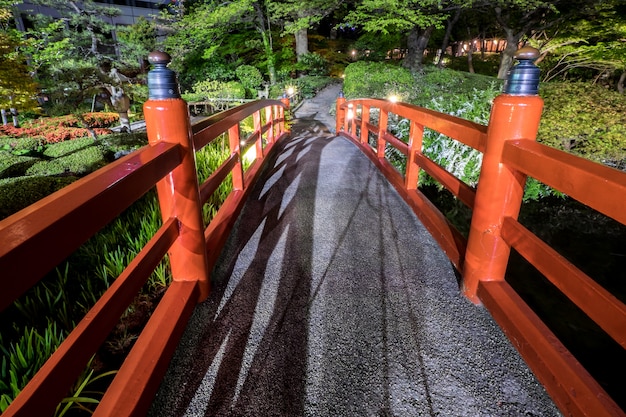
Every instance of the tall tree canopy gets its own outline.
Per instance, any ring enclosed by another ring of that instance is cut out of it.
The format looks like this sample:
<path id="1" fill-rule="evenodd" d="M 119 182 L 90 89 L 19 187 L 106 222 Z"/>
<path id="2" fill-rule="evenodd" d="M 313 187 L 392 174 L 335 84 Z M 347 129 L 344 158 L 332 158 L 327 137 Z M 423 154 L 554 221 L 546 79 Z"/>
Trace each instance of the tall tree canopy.
<path id="1" fill-rule="evenodd" d="M 37 103 L 35 99 L 37 92 L 37 86 L 31 75 L 31 70 L 28 66 L 26 56 L 19 51 L 23 41 L 19 33 L 13 26 L 13 14 L 11 8 L 13 1 L 2 0 L 0 3 L 0 27 L 2 30 L 0 33 L 0 108 L 5 109 L 14 109 L 22 111 L 30 110 L 37 107 Z"/>
<path id="2" fill-rule="evenodd" d="M 392 33 L 401 33 L 406 35 L 408 51 L 405 65 L 412 70 L 419 70 L 422 64 L 423 53 L 427 46 L 430 36 L 435 28 L 442 28 L 445 21 L 448 16 L 444 11 L 443 1 L 435 0 L 398 0 L 394 1 L 380 0 L 362 0 L 353 11 L 347 15 L 346 22 L 361 26 L 365 31 L 379 33 L 385 35 Z"/>
<path id="3" fill-rule="evenodd" d="M 272 20 L 282 21 L 286 33 L 294 35 L 295 39 L 295 51 L 298 59 L 309 52 L 308 43 L 308 30 L 316 25 L 324 18 L 334 10 L 339 7 L 343 0 L 315 0 L 309 1 L 293 0 L 268 1 L 268 8 Z"/>

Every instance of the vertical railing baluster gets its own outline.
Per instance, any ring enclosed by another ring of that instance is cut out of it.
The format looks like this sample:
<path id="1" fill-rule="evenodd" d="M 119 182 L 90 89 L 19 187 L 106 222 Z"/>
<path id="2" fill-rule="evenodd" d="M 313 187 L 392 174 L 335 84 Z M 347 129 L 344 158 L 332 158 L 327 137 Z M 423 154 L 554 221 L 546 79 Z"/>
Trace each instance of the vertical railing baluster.
<path id="1" fill-rule="evenodd" d="M 535 140 L 539 125 L 543 105 L 543 101 L 537 94 L 539 79 L 539 69 L 532 63 L 540 54 L 535 48 L 525 47 L 516 52 L 516 59 L 521 60 L 519 64 L 511 70 L 504 92 L 494 100 L 487 135 L 487 142 L 478 183 L 463 269 L 463 290 L 466 296 L 475 303 L 479 303 L 477 292 L 479 281 L 504 280 L 511 247 L 501 238 L 501 230 L 505 216 L 517 219 L 521 205 L 526 178 L 522 173 L 513 170 L 502 163 L 502 154 L 505 142 L 517 139 L 526 139 Z"/>
<path id="2" fill-rule="evenodd" d="M 265 124 L 269 124 L 269 127 L 267 131 L 267 135 L 266 137 L 268 145 L 271 146 L 274 142 L 274 121 L 273 112 L 274 106 L 267 106 L 269 107 L 265 107 Z"/>
<path id="3" fill-rule="evenodd" d="M 386 131 L 387 133 L 388 121 L 388 110 L 381 108 L 380 111 L 378 127 L 377 146 L 377 158 L 384 158 L 385 156 L 386 141 L 384 138 Z"/>
<path id="4" fill-rule="evenodd" d="M 340 91 L 339 96 L 336 100 L 336 133 L 338 134 L 342 129 L 346 130 L 345 126 L 346 118 L 346 109 L 343 107 L 346 101 L 346 99 L 342 91 Z"/>
<path id="5" fill-rule="evenodd" d="M 282 98 L 280 100 L 285 106 L 284 108 L 280 108 L 281 115 L 284 122 L 281 125 L 281 131 L 284 131 L 289 130 L 286 125 L 287 121 L 287 116 L 289 112 L 290 106 L 290 100 L 285 93 Z"/>
<path id="6" fill-rule="evenodd" d="M 157 189 L 162 216 L 164 220 L 174 217 L 180 222 L 180 235 L 169 251 L 172 276 L 175 281 L 197 281 L 200 291 L 199 299 L 204 301 L 209 292 L 208 265 L 197 174 L 188 105 L 180 96 L 179 89 L 175 73 L 166 67 L 171 58 L 168 54 L 161 52 L 152 52 L 148 58 L 154 67 L 148 75 L 149 98 L 143 106 L 149 144 L 154 145 L 160 142 L 174 143 L 179 145 L 182 151 L 182 163 L 169 174 L 157 183 Z"/>
<path id="7" fill-rule="evenodd" d="M 361 105 L 361 124 L 360 139 L 362 144 L 368 144 L 369 128 L 368 130 L 367 124 L 369 123 L 369 119 L 370 109 L 369 105 Z"/>
<path id="8" fill-rule="evenodd" d="M 236 153 L 237 161 L 232 171 L 232 178 L 233 190 L 244 190 L 243 171 L 242 157 L 241 148 L 240 137 L 239 124 L 236 124 L 229 128 L 228 132 L 228 136 L 229 144 L 231 155 Z"/>
<path id="9" fill-rule="evenodd" d="M 256 159 L 260 161 L 263 159 L 264 155 L 263 141 L 261 125 L 261 115 L 260 110 L 253 113 L 253 121 L 255 134 L 257 134 L 257 139 L 255 142 Z"/>
<path id="10" fill-rule="evenodd" d="M 416 161 L 416 152 L 420 152 L 422 150 L 424 127 L 413 120 L 412 119 L 410 129 L 408 147 L 409 150 L 406 163 L 405 186 L 407 190 L 414 190 L 418 188 L 419 174 L 419 166 Z"/>

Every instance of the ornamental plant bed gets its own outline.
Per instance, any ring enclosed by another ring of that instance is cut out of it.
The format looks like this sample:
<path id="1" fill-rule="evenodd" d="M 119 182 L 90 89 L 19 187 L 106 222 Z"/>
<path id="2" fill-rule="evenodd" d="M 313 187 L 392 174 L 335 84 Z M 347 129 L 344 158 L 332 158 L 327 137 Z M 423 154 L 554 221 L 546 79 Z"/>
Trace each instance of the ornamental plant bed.
<path id="1" fill-rule="evenodd" d="M 118 121 L 119 117 L 117 113 L 103 113 L 87 113 L 80 115 L 70 115 L 52 118 L 48 117 L 25 121 L 21 127 L 17 128 L 10 124 L 2 126 L 0 126 L 0 137 L 4 136 L 14 138 L 41 137 L 45 143 L 55 143 L 82 137 L 87 137 L 93 134 L 98 135 L 105 135 L 113 132 L 108 128 Z"/>

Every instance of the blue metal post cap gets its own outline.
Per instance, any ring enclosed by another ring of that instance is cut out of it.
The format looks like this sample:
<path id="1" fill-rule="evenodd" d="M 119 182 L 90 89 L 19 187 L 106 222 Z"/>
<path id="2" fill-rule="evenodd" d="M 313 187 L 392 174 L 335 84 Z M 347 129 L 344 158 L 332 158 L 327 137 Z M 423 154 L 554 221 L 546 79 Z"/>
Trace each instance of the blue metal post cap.
<path id="1" fill-rule="evenodd" d="M 533 63 L 540 55 L 539 50 L 533 47 L 525 46 L 517 51 L 513 57 L 520 62 L 509 70 L 507 78 L 504 85 L 504 93 L 512 95 L 537 95 L 539 86 L 540 76 L 540 69 Z"/>
<path id="2" fill-rule="evenodd" d="M 161 51 L 154 51 L 149 54 L 148 60 L 154 67 L 148 74 L 148 79 L 149 99 L 157 99 L 180 98 L 180 91 L 175 72 L 166 67 L 171 61 L 170 55 Z"/>

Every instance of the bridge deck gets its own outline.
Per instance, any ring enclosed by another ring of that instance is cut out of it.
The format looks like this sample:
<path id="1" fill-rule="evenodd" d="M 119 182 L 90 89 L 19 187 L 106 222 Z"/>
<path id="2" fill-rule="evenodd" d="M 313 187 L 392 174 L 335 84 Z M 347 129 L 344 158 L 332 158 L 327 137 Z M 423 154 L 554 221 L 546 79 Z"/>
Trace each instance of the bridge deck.
<path id="1" fill-rule="evenodd" d="M 295 121 L 292 138 L 280 145 L 241 214 L 212 277 L 212 296 L 197 307 L 150 413 L 154 416 L 436 416 L 550 416 L 561 415 L 485 309 L 473 305 L 460 295 L 456 278 L 449 261 L 403 200 L 353 144 L 332 134 L 324 124 L 303 117 Z"/>

